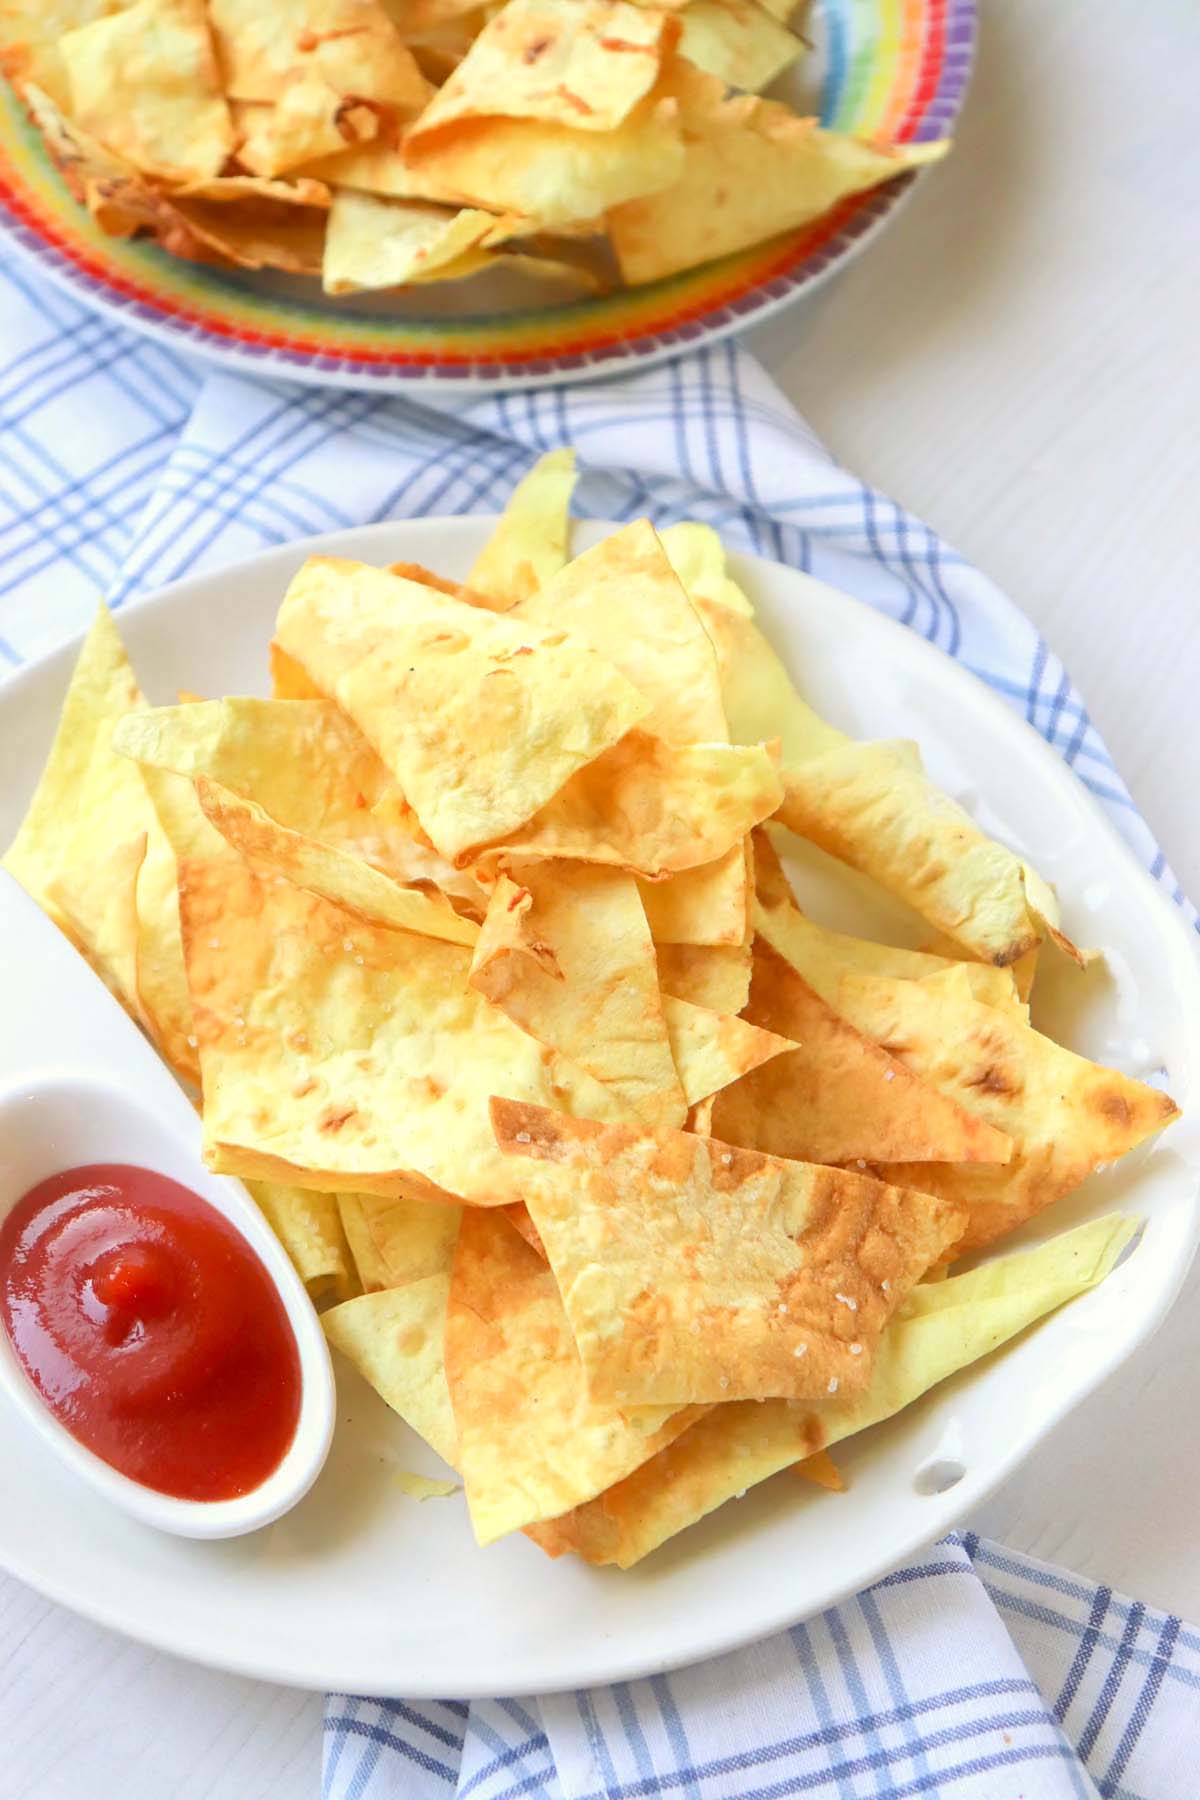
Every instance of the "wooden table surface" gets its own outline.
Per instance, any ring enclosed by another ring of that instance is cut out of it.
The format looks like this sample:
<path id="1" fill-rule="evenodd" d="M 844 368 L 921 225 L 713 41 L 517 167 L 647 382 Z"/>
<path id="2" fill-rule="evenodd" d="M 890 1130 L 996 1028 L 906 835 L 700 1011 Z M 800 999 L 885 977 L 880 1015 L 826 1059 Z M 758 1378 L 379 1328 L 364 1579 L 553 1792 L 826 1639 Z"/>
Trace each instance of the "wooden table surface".
<path id="1" fill-rule="evenodd" d="M 1200 135 L 1194 123 L 1200 80 L 1200 20 L 1193 1 L 985 0 L 981 62 L 952 159 L 930 175 L 881 242 L 822 293 L 756 333 L 751 343 L 838 458 L 924 517 L 1014 597 L 1065 659 L 1136 798 L 1190 894 L 1200 895 L 1200 605 Z M 119 1791 L 126 1800 L 289 1800 L 318 1792 L 320 1700 L 311 1695 L 193 1669 L 81 1622 L 13 1581 L 0 1578 L 2 1800 L 72 1800 Z M 1160 1336 L 1066 1424 L 970 1523 L 991 1535 L 1200 1621 L 1200 1558 L 1195 1555 L 1195 1496 L 1200 1486 L 1200 1290 L 1195 1279 Z"/>

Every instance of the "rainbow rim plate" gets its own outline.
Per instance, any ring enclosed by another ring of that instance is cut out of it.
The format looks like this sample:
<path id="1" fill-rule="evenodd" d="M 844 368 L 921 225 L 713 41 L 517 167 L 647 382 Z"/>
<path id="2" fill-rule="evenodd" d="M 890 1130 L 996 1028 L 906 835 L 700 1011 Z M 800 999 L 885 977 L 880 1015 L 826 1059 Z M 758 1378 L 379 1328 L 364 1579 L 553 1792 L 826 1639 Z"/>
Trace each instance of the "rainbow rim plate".
<path id="1" fill-rule="evenodd" d="M 485 300 L 474 315 L 436 289 L 397 310 L 360 311 L 314 293 L 313 284 L 275 277 L 237 274 L 174 259 L 150 242 L 108 238 L 71 198 L 11 89 L 0 80 L 0 232 L 15 251 L 85 304 L 180 351 L 197 354 L 249 374 L 373 391 L 533 386 L 607 376 L 658 361 L 761 321 L 806 291 L 871 241 L 917 177 L 911 174 L 849 201 L 813 226 L 662 281 L 585 300 L 503 309 Z M 976 0 L 818 0 L 810 26 L 816 53 L 804 61 L 801 87 L 786 95 L 836 129 L 902 141 L 931 141 L 950 133 L 969 83 L 976 33 Z"/>

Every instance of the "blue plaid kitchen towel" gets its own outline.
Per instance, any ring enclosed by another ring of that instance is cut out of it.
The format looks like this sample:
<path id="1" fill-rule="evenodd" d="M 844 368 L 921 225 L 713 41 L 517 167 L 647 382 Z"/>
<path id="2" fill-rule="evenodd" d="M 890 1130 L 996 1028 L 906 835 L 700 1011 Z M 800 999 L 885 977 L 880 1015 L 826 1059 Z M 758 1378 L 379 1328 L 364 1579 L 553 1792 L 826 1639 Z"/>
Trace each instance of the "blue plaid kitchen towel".
<path id="1" fill-rule="evenodd" d="M 607 385 L 416 402 L 210 374 L 90 313 L 13 264 L 0 262 L 0 664 L 15 667 L 83 627 L 99 594 L 117 606 L 170 580 L 306 534 L 393 517 L 494 512 L 537 452 L 572 442 L 583 466 L 578 510 L 613 519 L 695 517 L 715 525 L 728 542 L 789 563 L 859 596 L 959 658 L 1035 726 L 1101 801 L 1139 858 L 1197 923 L 1059 662 L 1018 609 L 921 522 L 838 467 L 757 365 L 732 342 Z M 774 1639 L 668 1677 L 529 1700 L 407 1702 L 331 1695 L 326 1707 L 324 1794 L 332 1800 L 776 1800 L 804 1794 L 859 1800 L 925 1795 L 951 1800 L 1195 1800 L 1200 1793 L 1200 1632 L 1104 1588 L 967 1536 L 952 1538 L 847 1604 Z"/>

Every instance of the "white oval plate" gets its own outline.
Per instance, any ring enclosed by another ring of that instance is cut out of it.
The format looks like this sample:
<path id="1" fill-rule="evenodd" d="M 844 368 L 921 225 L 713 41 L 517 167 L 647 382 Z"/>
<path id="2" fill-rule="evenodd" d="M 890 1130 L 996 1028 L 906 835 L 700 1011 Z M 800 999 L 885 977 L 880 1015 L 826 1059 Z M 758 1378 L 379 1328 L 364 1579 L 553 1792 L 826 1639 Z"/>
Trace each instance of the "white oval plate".
<path id="1" fill-rule="evenodd" d="M 591 1570 L 568 1557 L 554 1564 L 522 1536 L 478 1550 L 460 1497 L 416 1503 L 401 1491 L 397 1469 L 439 1473 L 437 1461 L 343 1363 L 334 1449 L 316 1487 L 292 1514 L 248 1540 L 201 1545 L 159 1536 L 105 1505 L 64 1470 L 5 1403 L 0 1409 L 0 1564 L 57 1600 L 102 1623 L 190 1659 L 281 1682 L 395 1696 L 516 1694 L 628 1678 L 711 1655 L 810 1615 L 864 1586 L 962 1517 L 1161 1322 L 1186 1273 L 1200 1229 L 1200 972 L 1189 934 L 1074 777 L 1029 727 L 941 652 L 850 598 L 816 589 L 782 566 L 744 557 L 734 563 L 800 686 L 833 721 L 863 736 L 917 736 L 933 774 L 1058 885 L 1070 934 L 1107 949 L 1107 968 L 1085 975 L 1048 961 L 1037 1004 L 1040 1022 L 1074 1047 L 1142 1077 L 1163 1069 L 1185 1119 L 1020 1234 L 1024 1243 L 1119 1206 L 1146 1216 L 1144 1239 L 1102 1287 L 838 1455 L 851 1479 L 847 1494 L 827 1495 L 785 1473 L 686 1533 L 634 1571 Z M 488 521 L 449 519 L 371 526 L 271 551 L 236 566 L 179 583 L 122 613 L 121 627 L 150 698 L 168 702 L 180 686 L 212 694 L 265 690 L 267 637 L 283 585 L 311 547 L 375 562 L 411 559 L 461 578 L 487 533 Z M 11 837 L 48 746 L 73 657 L 67 648 L 13 678 L 0 691 L 0 843 Z M 812 910 L 853 930 L 886 922 L 857 890 L 829 880 L 815 858 L 800 872 Z M 961 1464 L 962 1478 L 945 1493 L 918 1492 L 917 1473 L 933 1460 Z M 579 548 L 603 536 L 605 527 L 580 526 Z"/>

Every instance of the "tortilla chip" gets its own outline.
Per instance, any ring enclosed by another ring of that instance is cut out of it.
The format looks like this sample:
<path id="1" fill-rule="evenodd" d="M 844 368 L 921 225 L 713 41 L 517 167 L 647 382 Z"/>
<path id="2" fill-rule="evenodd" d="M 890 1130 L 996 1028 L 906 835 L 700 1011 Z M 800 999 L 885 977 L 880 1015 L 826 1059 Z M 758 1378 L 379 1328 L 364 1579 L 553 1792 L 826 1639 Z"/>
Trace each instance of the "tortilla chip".
<path id="1" fill-rule="evenodd" d="M 148 174 L 181 181 L 218 175 L 234 146 L 233 126 L 219 82 L 203 0 L 137 0 L 123 11 L 95 20 L 65 34 L 58 45 L 70 86 L 70 114 L 80 127 Z"/>
<path id="2" fill-rule="evenodd" d="M 683 586 L 697 606 L 703 600 L 752 618 L 754 609 L 747 595 L 728 573 L 726 552 L 719 536 L 712 527 L 696 522 L 683 521 L 659 529 L 660 542 Z"/>
<path id="3" fill-rule="evenodd" d="M 665 13 L 615 0 L 508 0 L 482 29 L 465 57 L 421 115 L 408 140 L 410 149 L 461 127 L 464 122 L 497 116 L 534 120 L 583 132 L 606 133 L 621 125 L 655 85 L 664 52 L 677 34 Z"/>
<path id="4" fill-rule="evenodd" d="M 683 1133 L 574 1118 L 495 1098 L 491 1110 L 498 1143 L 506 1153 L 526 1158 L 524 1198 L 550 1259 L 594 1399 L 640 1405 L 681 1405 L 774 1395 L 800 1399 L 865 1388 L 880 1332 L 909 1288 L 961 1232 L 965 1210 L 847 1172 L 772 1159 Z"/>
<path id="5" fill-rule="evenodd" d="M 320 78 L 338 97 L 385 103 L 402 112 L 418 110 L 430 95 L 386 6 L 378 0 L 272 0 L 268 7 L 259 0 L 209 0 L 208 10 L 226 92 L 233 100 L 257 102 L 278 101 L 299 77 Z"/>
<path id="6" fill-rule="evenodd" d="M 239 202 L 195 200 L 174 195 L 168 200 L 159 200 L 155 228 L 164 246 L 174 254 L 197 260 L 217 258 L 248 269 L 278 269 L 288 273 L 316 276 L 321 273 L 327 226 L 327 206 L 298 204 L 294 199 L 264 198 Z"/>
<path id="7" fill-rule="evenodd" d="M 827 1451 L 819 1450 L 793 1465 L 796 1474 L 827 1491 L 845 1492 L 846 1483 L 837 1465 Z"/>
<path id="8" fill-rule="evenodd" d="M 663 995 L 662 1004 L 672 1053 L 688 1106 L 693 1107 L 772 1059 L 795 1050 L 796 1046 L 787 1038 L 734 1016 L 723 1014 L 670 995 Z"/>
<path id="9" fill-rule="evenodd" d="M 146 775 L 162 770 L 188 779 L 188 800 L 224 854 L 225 842 L 269 872 L 278 872 L 373 921 L 471 944 L 478 932 L 435 888 L 479 898 L 479 890 L 416 838 L 413 821 L 381 760 L 351 721 L 331 701 L 275 701 L 237 698 L 147 710 L 123 722 L 113 735 L 114 748 L 137 761 Z M 210 841 L 190 834 L 176 854 L 208 858 Z"/>
<path id="10" fill-rule="evenodd" d="M 798 1405 L 780 1401 L 723 1406 L 711 1412 L 676 1443 L 590 1505 L 529 1533 L 553 1556 L 572 1549 L 591 1562 L 630 1567 L 671 1537 L 759 1481 L 902 1410 L 938 1383 L 989 1354 L 1053 1310 L 1103 1281 L 1136 1231 L 1137 1223 L 1115 1215 L 1083 1225 L 1029 1251 L 1000 1259 L 940 1283 L 915 1287 L 882 1336 L 870 1385 L 862 1397 Z"/>
<path id="11" fill-rule="evenodd" d="M 520 1197 L 512 1165 L 496 1148 L 488 1117 L 487 1098 L 497 1090 L 550 1106 L 574 1106 L 594 1117 L 622 1116 L 606 1089 L 575 1066 L 543 1049 L 469 988 L 469 952 L 457 945 L 362 924 L 346 912 L 281 880 L 262 880 L 240 864 L 184 864 L 180 890 L 184 946 L 204 1083 L 206 1155 L 219 1171 L 326 1191 L 460 1198 L 488 1207 Z"/>
<path id="12" fill-rule="evenodd" d="M 199 1084 L 199 1064 L 183 955 L 178 896 L 178 869 L 175 851 L 156 816 L 149 824 L 146 853 L 136 884 L 137 933 L 135 963 L 138 1012 L 161 1055 L 183 1079 Z"/>
<path id="13" fill-rule="evenodd" d="M 471 966 L 470 984 L 532 1037 L 575 1062 L 607 1087 L 616 1102 L 651 1123 L 682 1125 L 686 1108 L 658 984 L 653 944 L 633 877 L 595 865 L 548 862 L 523 866 L 512 879 L 504 875 L 496 882 Z"/>
<path id="14" fill-rule="evenodd" d="M 348 1300 L 357 1294 L 359 1286 L 338 1208 L 337 1196 L 265 1182 L 250 1182 L 247 1186 L 317 1305 Z"/>
<path id="15" fill-rule="evenodd" d="M 701 70 L 721 80 L 726 86 L 757 93 L 771 84 L 804 50 L 804 42 L 755 0 L 691 0 L 680 16 L 682 30 L 678 52 Z"/>
<path id="16" fill-rule="evenodd" d="M 26 87 L 33 84 L 60 108 L 70 107 L 70 87 L 58 48 L 61 38 L 74 29 L 121 10 L 130 0 L 5 0 L 0 9 L 0 69 L 24 97 Z"/>
<path id="17" fill-rule="evenodd" d="M 717 860 L 657 882 L 643 881 L 638 884 L 643 904 L 655 944 L 745 946 L 749 936 L 750 904 L 753 888 L 749 838 Z"/>
<path id="18" fill-rule="evenodd" d="M 334 1196 L 341 1225 L 349 1247 L 358 1283 L 364 1293 L 376 1292 L 392 1287 L 390 1272 L 379 1251 L 367 1222 L 366 1205 L 374 1197 L 347 1193 L 339 1193 Z"/>
<path id="19" fill-rule="evenodd" d="M 663 82 L 664 92 L 680 101 L 685 143 L 685 169 L 673 186 L 623 202 L 609 211 L 610 235 L 624 279 L 632 284 L 655 280 L 811 223 L 846 198 L 939 158 L 948 149 L 946 142 L 884 146 L 820 129 L 814 119 L 799 117 L 786 106 L 751 95 L 727 97 L 722 80 L 698 72 L 680 56 Z"/>
<path id="20" fill-rule="evenodd" d="M 752 618 L 698 592 L 694 599 L 713 644 L 720 673 L 722 699 L 731 740 L 736 743 L 779 742 L 783 766 L 787 768 L 850 741 L 826 723 L 799 697 L 782 662 Z"/>
<path id="21" fill-rule="evenodd" d="M 574 450 L 560 448 L 541 457 L 514 488 L 499 521 L 467 577 L 468 588 L 497 603 L 500 611 L 532 597 L 566 565 L 568 550 L 570 501 L 577 477 Z"/>
<path id="22" fill-rule="evenodd" d="M 320 700 L 324 698 L 320 690 L 312 681 L 301 664 L 287 654 L 273 638 L 269 646 L 269 665 L 272 687 L 272 697 L 277 700 Z"/>
<path id="23" fill-rule="evenodd" d="M 452 265 L 494 235 L 501 222 L 491 213 L 468 209 L 452 211 L 427 204 L 399 202 L 345 190 L 336 193 L 330 213 L 323 268 L 323 286 L 331 294 L 398 287 L 415 280 L 447 274 Z"/>
<path id="24" fill-rule="evenodd" d="M 445 1369 L 457 1431 L 458 1457 L 476 1538 L 482 1545 L 590 1499 L 677 1437 L 698 1415 L 695 1409 L 681 1410 L 655 1432 L 641 1432 L 627 1424 L 616 1409 L 591 1398 L 552 1271 L 504 1219 L 470 1209 L 464 1215 L 451 1281 L 445 1328 Z"/>
<path id="25" fill-rule="evenodd" d="M 600 133 L 528 118 L 500 118 L 472 121 L 412 144 L 405 150 L 410 167 L 438 196 L 504 213 L 520 213 L 550 229 L 564 229 L 597 217 L 623 201 L 674 183 L 684 168 L 684 151 L 676 104 L 652 95 L 638 105 L 617 129 Z"/>
<path id="26" fill-rule="evenodd" d="M 742 1011 L 748 999 L 751 979 L 751 945 L 736 946 L 658 945 L 656 952 L 661 992 L 720 1013 L 736 1014 Z"/>
<path id="27" fill-rule="evenodd" d="M 67 932 L 97 974 L 137 1023 L 143 1023 L 138 997 L 137 968 L 138 925 L 136 895 L 138 879 L 146 851 L 146 832 L 70 862 L 49 884 L 48 896 Z"/>
<path id="28" fill-rule="evenodd" d="M 885 1175 L 965 1204 L 970 1216 L 955 1256 L 988 1243 L 1077 1187 L 1098 1164 L 1111 1162 L 1179 1115 L 1170 1096 L 1075 1054 L 1033 1030 L 1020 1016 L 931 984 L 851 969 L 819 981 L 799 944 L 798 913 L 758 907 L 758 930 L 779 955 L 790 961 L 835 1011 L 919 1076 L 1014 1141 L 1011 1162 L 1002 1168 L 956 1167 L 918 1161 L 882 1164 Z"/>
<path id="29" fill-rule="evenodd" d="M 671 747 L 635 728 L 613 747 L 575 775 L 527 824 L 498 843 L 488 845 L 477 860 L 485 866 L 501 858 L 563 857 L 618 866 L 652 880 L 715 861 L 740 844 L 753 824 L 768 816 L 781 787 L 773 758 L 765 748 L 719 744 Z"/>
<path id="30" fill-rule="evenodd" d="M 858 1161 L 1008 1162 L 1013 1146 L 1006 1136 L 925 1081 L 832 1009 L 786 960 L 759 937 L 753 946 L 753 974 L 746 1017 L 756 1025 L 794 1041 L 795 1047 L 716 1094 L 712 1114 L 712 1133 L 726 1142 L 797 1161 L 840 1164 Z M 904 1151 L 886 1146 L 925 1146 Z"/>
<path id="31" fill-rule="evenodd" d="M 48 885 L 64 870 L 81 818 L 78 808 L 81 791 L 94 762 L 113 774 L 114 789 L 136 795 L 135 786 L 125 786 L 130 770 L 108 750 L 108 737 L 117 721 L 144 702 L 111 614 L 101 604 L 80 649 L 63 704 L 51 751 L 18 832 L 3 859 L 3 866 L 56 922 L 63 922 L 48 898 Z M 124 837 L 132 836 L 145 824 L 141 814 L 130 813 Z"/>
<path id="32" fill-rule="evenodd" d="M 622 737 L 646 710 L 646 703 L 620 673 L 562 633 L 481 611 L 422 586 L 365 566 L 317 556 L 309 559 L 289 587 L 276 624 L 279 641 L 341 705 L 373 744 L 437 849 L 452 861 L 524 824 L 579 770 Z"/>
<path id="33" fill-rule="evenodd" d="M 452 1468 L 458 1467 L 455 1424 L 447 1387 L 443 1353 L 449 1274 L 439 1273 L 394 1289 L 364 1294 L 324 1313 L 321 1323 L 330 1344 L 343 1354 L 384 1399 Z"/>
<path id="34" fill-rule="evenodd" d="M 517 613 L 546 627 L 566 629 L 620 670 L 650 703 L 640 728 L 672 744 L 725 742 L 727 733 L 716 660 L 705 627 L 670 564 L 652 526 L 644 518 L 622 528 L 577 557 L 535 595 L 519 602 Z"/>
<path id="35" fill-rule="evenodd" d="M 456 1205 L 403 1197 L 384 1198 L 363 1194 L 356 1198 L 361 1217 L 379 1255 L 386 1286 L 397 1287 L 438 1273 L 449 1275 L 463 1210 Z"/>
<path id="36" fill-rule="evenodd" d="M 524 1202 L 515 1202 L 497 1209 L 538 1255 L 543 1262 L 548 1261 L 543 1244 Z"/>

